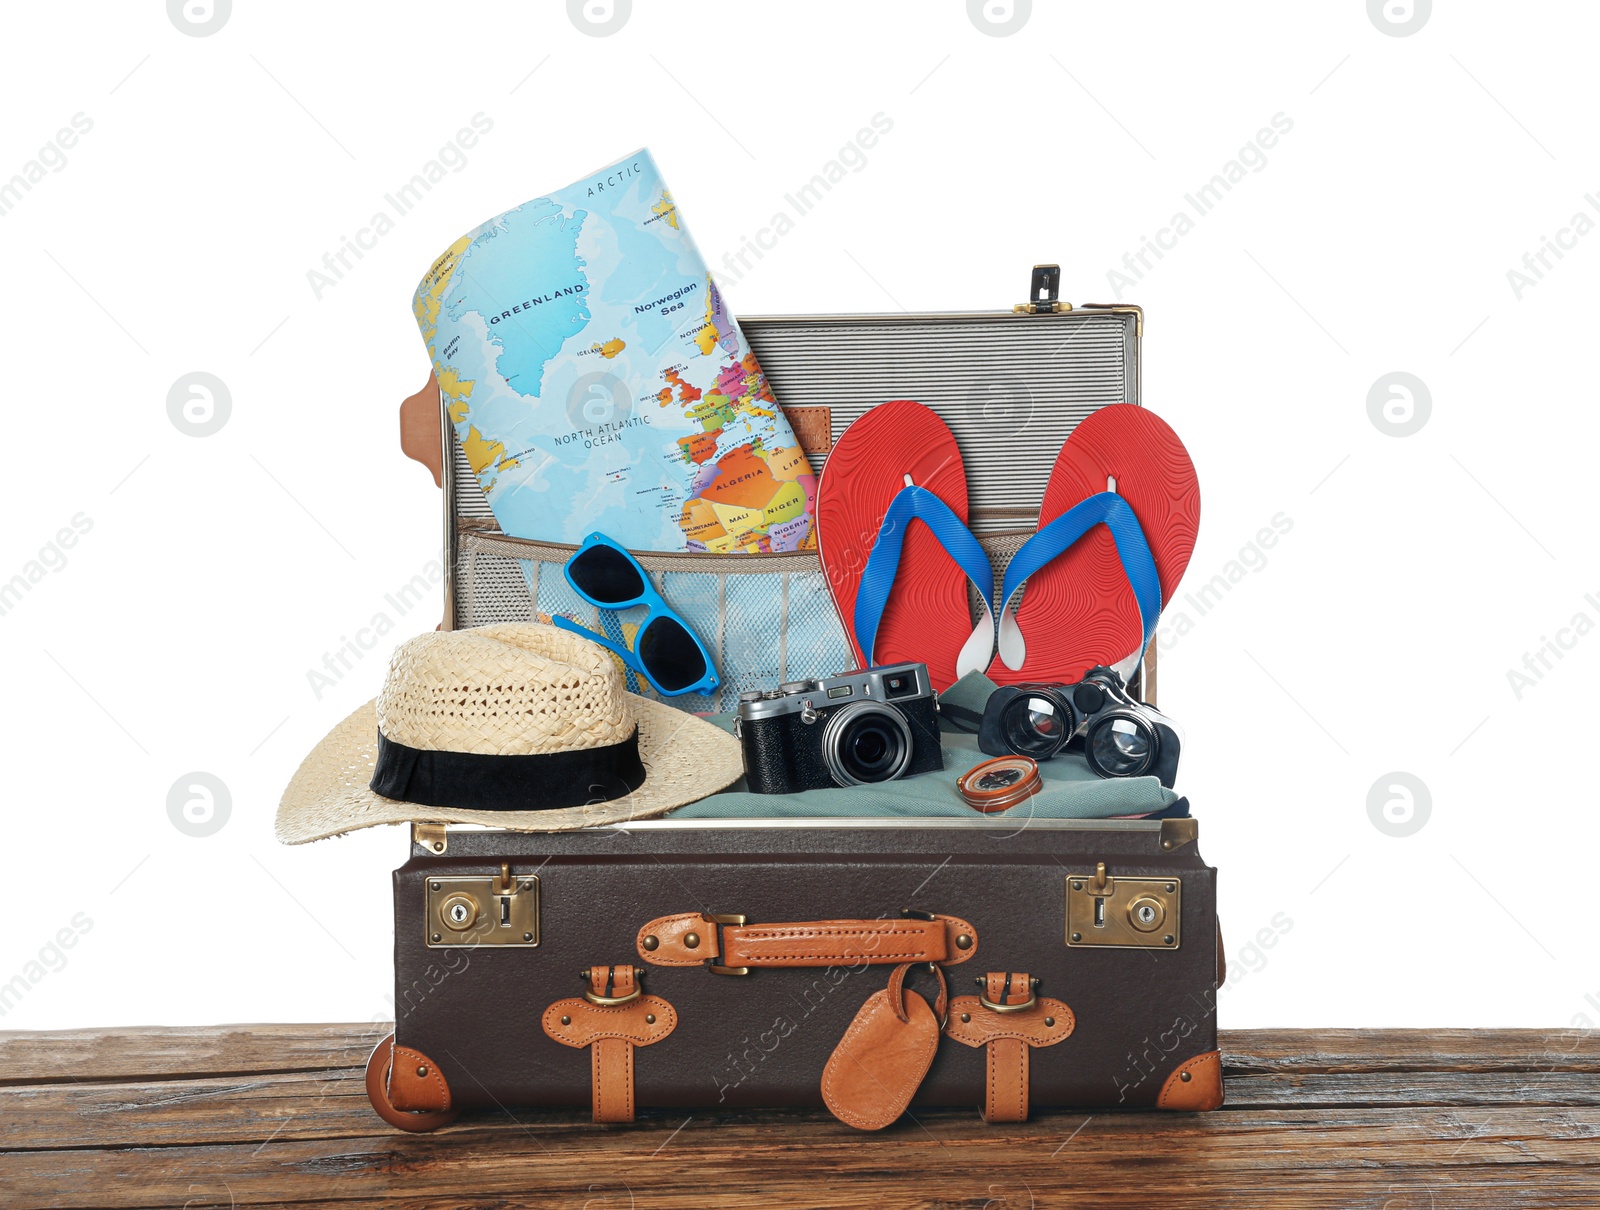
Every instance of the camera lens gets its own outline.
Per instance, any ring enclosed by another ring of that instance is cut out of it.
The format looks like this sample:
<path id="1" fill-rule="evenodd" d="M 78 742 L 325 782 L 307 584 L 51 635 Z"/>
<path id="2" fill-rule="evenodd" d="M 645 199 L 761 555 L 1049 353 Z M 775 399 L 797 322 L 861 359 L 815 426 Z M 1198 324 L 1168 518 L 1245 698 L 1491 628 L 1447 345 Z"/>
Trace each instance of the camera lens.
<path id="1" fill-rule="evenodd" d="M 829 718 L 823 737 L 823 755 L 833 779 L 840 785 L 872 784 L 894 779 L 902 775 L 910 762 L 912 754 L 912 738 L 903 716 L 897 710 L 866 702 L 858 702 L 841 708 Z"/>
<path id="2" fill-rule="evenodd" d="M 1005 707 L 1001 717 L 1002 730 L 1006 744 L 1012 752 L 1039 760 L 1049 759 L 1063 747 L 1075 729 L 1075 722 L 1065 701 L 1050 695 L 1029 692 L 1019 696 Z"/>
<path id="3" fill-rule="evenodd" d="M 1154 763 L 1157 750 L 1157 738 L 1153 728 L 1143 720 L 1129 715 L 1113 714 L 1103 718 L 1090 730 L 1085 747 L 1086 759 L 1096 772 L 1105 777 L 1132 777 L 1144 775 Z"/>

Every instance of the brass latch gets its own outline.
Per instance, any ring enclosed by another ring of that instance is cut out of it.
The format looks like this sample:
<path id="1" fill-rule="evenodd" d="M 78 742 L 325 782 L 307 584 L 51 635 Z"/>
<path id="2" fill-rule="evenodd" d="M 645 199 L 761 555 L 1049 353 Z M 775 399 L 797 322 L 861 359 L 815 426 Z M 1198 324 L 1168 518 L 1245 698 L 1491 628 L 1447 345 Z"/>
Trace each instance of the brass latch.
<path id="1" fill-rule="evenodd" d="M 508 863 L 502 863 L 498 875 L 466 877 L 429 877 L 425 883 L 425 937 L 428 947 L 470 947 L 483 945 L 536 947 L 540 941 L 540 884 L 537 874 L 513 875 Z"/>
<path id="2" fill-rule="evenodd" d="M 1067 919 L 1066 944 L 1070 947 L 1098 947 L 1176 949 L 1181 945 L 1181 880 L 1176 878 L 1112 877 L 1102 861 L 1093 875 L 1069 875 L 1066 881 Z"/>
<path id="3" fill-rule="evenodd" d="M 1058 301 L 1060 274 L 1059 265 L 1043 264 L 1033 266 L 1028 302 L 1014 306 L 1013 311 L 1019 314 L 1045 314 L 1069 312 L 1073 309 L 1071 302 Z"/>

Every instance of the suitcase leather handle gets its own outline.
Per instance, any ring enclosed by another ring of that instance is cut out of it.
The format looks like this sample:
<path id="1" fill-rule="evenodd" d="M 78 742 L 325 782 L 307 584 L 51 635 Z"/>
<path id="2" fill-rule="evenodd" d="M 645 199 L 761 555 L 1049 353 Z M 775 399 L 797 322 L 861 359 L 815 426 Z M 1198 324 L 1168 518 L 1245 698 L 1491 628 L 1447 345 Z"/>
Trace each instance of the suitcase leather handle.
<path id="1" fill-rule="evenodd" d="M 718 974 L 744 974 L 756 967 L 823 967 L 835 965 L 896 965 L 912 962 L 931 962 L 949 966 L 966 961 L 978 953 L 978 934 L 968 922 L 952 916 L 830 920 L 787 923 L 749 924 L 743 916 L 690 912 L 656 918 L 639 930 L 636 947 L 643 962 L 658 966 L 704 966 Z"/>
<path id="2" fill-rule="evenodd" d="M 401 403 L 399 411 L 401 448 L 407 456 L 425 466 L 432 475 L 436 486 L 442 486 L 443 453 L 439 387 L 436 376 L 431 373 L 424 387 Z"/>

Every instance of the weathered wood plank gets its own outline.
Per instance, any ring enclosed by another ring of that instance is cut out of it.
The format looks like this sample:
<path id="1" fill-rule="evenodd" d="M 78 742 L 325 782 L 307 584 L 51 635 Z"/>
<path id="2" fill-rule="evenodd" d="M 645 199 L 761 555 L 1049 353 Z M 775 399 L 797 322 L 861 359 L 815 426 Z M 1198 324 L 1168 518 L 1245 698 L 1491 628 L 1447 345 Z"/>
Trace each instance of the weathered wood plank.
<path id="1" fill-rule="evenodd" d="M 158 1145 L 164 1146 L 363 1137 L 383 1132 L 368 1107 L 359 1067 L 332 1071 L 58 1085 L 23 1085 L 0 1089 L 0 1122 L 6 1122 L 0 1152 L 78 1147 L 107 1148 Z M 1229 1111 L 1423 1106 L 1469 1108 L 1560 1106 L 1600 1108 L 1600 1079 L 1584 1073 L 1283 1073 L 1234 1076 L 1228 1082 Z M 519 1116 L 531 1128 L 563 1130 L 589 1128 L 587 1121 L 530 1110 Z M 522 1127 L 503 1115 L 482 1120 L 482 1130 L 518 1130 Z M 791 1120 L 783 1110 L 766 1115 L 776 1124 Z"/>
<path id="2" fill-rule="evenodd" d="M 596 1127 L 581 1113 L 472 1114 L 433 1137 L 390 1132 L 369 1110 L 361 1084 L 362 1066 L 384 1026 L 309 1025 L 0 1034 L 0 1206 L 21 1209 L 177 1206 L 383 1207 L 387 1210 L 487 1210 L 550 1205 L 702 1207 L 735 1205 L 1032 1207 L 1054 1204 L 1367 1208 L 1393 1210 L 1600 1206 L 1600 1036 L 1564 1031 L 1247 1031 L 1224 1034 L 1230 1105 L 1208 1115 L 1041 1113 L 1024 1126 L 986 1127 L 971 1110 L 926 1111 L 879 1134 L 860 1134 L 817 1112 L 649 1114 L 632 1127 Z"/>
<path id="3" fill-rule="evenodd" d="M 1220 1030 L 1220 1043 L 1228 1066 L 1239 1071 L 1293 1070 L 1302 1072 L 1323 1071 L 1564 1071 L 1600 1073 L 1600 1030 L 1468 1029 L 1316 1029 L 1308 1030 Z"/>
<path id="4" fill-rule="evenodd" d="M 392 1025 L 309 1024 L 123 1028 L 30 1032 L 0 1032 L 0 1084 L 88 1078 L 103 1082 L 120 1078 L 181 1073 L 197 1076 L 349 1067 L 363 1063 L 375 1042 L 392 1030 Z M 1320 1029 L 1221 1031 L 1221 1043 L 1229 1067 L 1240 1071 L 1477 1070 L 1600 1071 L 1600 1030 Z"/>
<path id="5" fill-rule="evenodd" d="M 22 1082 L 83 1080 L 99 1082 L 182 1073 L 195 1076 L 274 1071 L 305 1071 L 363 1065 L 376 1042 L 392 1031 L 393 1025 L 312 1024 L 304 1025 L 228 1025 L 189 1028 L 150 1027 L 28 1032 L 0 1032 L 0 1086 Z"/>
<path id="6" fill-rule="evenodd" d="M 1372 1110 L 1192 1115 L 1042 1115 L 1024 1126 L 984 1127 L 967 1111 L 940 1111 L 875 1134 L 860 1134 L 819 1114 L 793 1114 L 783 1122 L 688 1118 L 557 1134 L 542 1130 L 486 1132 L 472 1119 L 434 1136 L 120 1150 L 14 1153 L 6 1156 L 0 1186 L 13 1210 L 188 1205 L 339 1204 L 461 1205 L 455 1191 L 468 1190 L 484 1204 L 648 1204 L 686 1210 L 714 1205 L 789 1204 L 819 1206 L 1024 1206 L 1057 1200 L 1070 1189 L 1074 1203 L 1151 1206 L 1173 1197 L 1188 1205 L 1306 1206 L 1490 1208 L 1584 1204 L 1600 1197 L 1596 1157 L 1600 1111 L 1504 1108 L 1487 1114 L 1444 1110 Z"/>

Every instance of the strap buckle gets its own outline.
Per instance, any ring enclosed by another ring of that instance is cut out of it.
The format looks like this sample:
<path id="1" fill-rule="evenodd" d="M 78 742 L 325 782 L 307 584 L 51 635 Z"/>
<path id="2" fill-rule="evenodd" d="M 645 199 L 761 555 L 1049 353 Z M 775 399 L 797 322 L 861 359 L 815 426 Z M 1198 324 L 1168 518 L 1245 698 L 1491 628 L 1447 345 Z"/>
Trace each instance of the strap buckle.
<path id="1" fill-rule="evenodd" d="M 1029 996 L 1025 1002 L 1017 1004 L 997 1003 L 988 999 L 986 995 L 986 978 L 980 976 L 974 980 L 980 989 L 978 1000 L 981 1006 L 996 1013 L 1005 1014 L 1020 1012 L 1032 1008 L 1037 1002 L 1036 992 L 1041 980 L 1036 977 L 1029 979 Z"/>
<path id="2" fill-rule="evenodd" d="M 702 918 L 716 927 L 719 955 L 726 952 L 722 934 L 723 927 L 728 925 L 743 926 L 747 924 L 747 917 L 743 914 L 718 914 L 702 913 Z M 712 974 L 730 976 L 749 976 L 750 967 L 737 967 L 721 965 L 716 959 L 706 959 L 705 968 Z"/>
<path id="3" fill-rule="evenodd" d="M 642 968 L 633 967 L 634 985 L 632 991 L 622 996 L 601 995 L 593 992 L 590 971 L 586 968 L 579 972 L 579 977 L 585 984 L 584 999 L 592 1004 L 605 1007 L 624 1005 L 640 999 L 642 995 L 642 978 L 645 972 Z M 607 991 L 612 990 L 612 974 L 608 968 Z"/>

